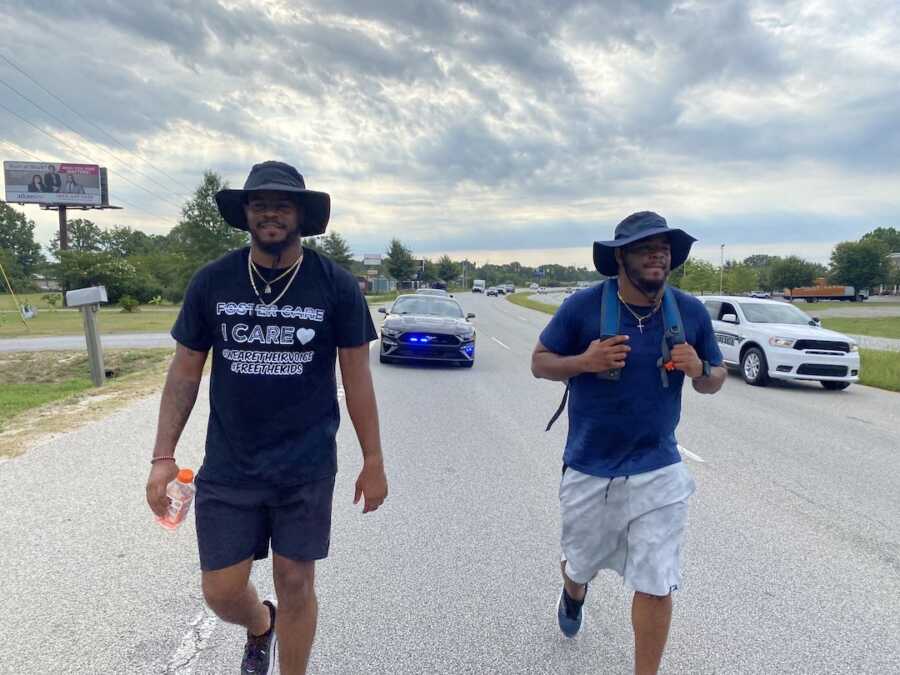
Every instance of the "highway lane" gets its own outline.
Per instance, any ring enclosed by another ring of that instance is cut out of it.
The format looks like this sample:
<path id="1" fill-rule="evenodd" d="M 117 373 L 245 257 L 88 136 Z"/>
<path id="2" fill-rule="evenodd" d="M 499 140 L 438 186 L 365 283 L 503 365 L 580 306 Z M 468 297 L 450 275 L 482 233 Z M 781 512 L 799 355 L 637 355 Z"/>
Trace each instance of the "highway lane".
<path id="1" fill-rule="evenodd" d="M 551 673 L 630 672 L 631 646 L 627 592 L 612 574 L 600 575 L 591 588 L 585 635 L 570 643 L 559 636 L 552 611 L 559 590 L 557 489 L 565 418 L 549 434 L 542 431 L 562 392 L 562 385 L 532 379 L 528 355 L 547 317 L 496 298 L 461 295 L 463 307 L 477 314 L 478 346 L 474 369 L 380 365 L 372 353 L 392 495 L 383 509 L 364 518 L 350 502 L 360 455 L 347 416 L 338 437 L 341 468 L 336 489 L 332 557 L 319 566 L 320 626 L 311 673 Z M 705 398 L 686 390 L 680 441 L 696 458 L 687 460 L 697 480 L 686 545 L 684 587 L 679 593 L 664 673 L 888 673 L 900 659 L 900 526 L 898 520 L 900 396 L 863 387 L 833 393 L 806 384 L 754 389 L 732 375 L 720 395 Z M 240 631 L 207 615 L 199 594 L 193 523 L 172 535 L 153 524 L 142 498 L 158 400 L 150 398 L 0 465 L 0 491 L 17 499 L 0 526 L 5 593 L 0 596 L 0 664 L 20 663 L 19 672 L 221 673 L 235 671 L 242 642 Z M 186 464 L 197 466 L 201 457 L 206 404 L 204 392 L 178 452 Z M 272 590 L 268 562 L 254 573 L 263 592 Z"/>

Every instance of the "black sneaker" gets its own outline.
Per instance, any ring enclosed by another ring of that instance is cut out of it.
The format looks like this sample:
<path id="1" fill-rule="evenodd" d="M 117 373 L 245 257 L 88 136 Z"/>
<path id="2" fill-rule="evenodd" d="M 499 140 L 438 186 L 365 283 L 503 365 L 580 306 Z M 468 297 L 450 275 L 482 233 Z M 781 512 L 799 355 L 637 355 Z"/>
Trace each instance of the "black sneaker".
<path id="1" fill-rule="evenodd" d="M 276 607 L 273 601 L 266 600 L 262 602 L 270 609 L 270 629 L 261 636 L 253 636 L 248 632 L 240 671 L 242 675 L 270 675 L 274 672 L 277 660 L 276 653 L 277 641 L 275 631 Z"/>
<path id="2" fill-rule="evenodd" d="M 587 591 L 587 586 L 585 586 L 585 596 L 581 601 L 577 601 L 571 598 L 565 590 L 565 585 L 563 587 L 557 607 L 557 617 L 559 626 L 562 633 L 568 638 L 573 638 L 581 631 L 583 624 L 583 606 Z"/>

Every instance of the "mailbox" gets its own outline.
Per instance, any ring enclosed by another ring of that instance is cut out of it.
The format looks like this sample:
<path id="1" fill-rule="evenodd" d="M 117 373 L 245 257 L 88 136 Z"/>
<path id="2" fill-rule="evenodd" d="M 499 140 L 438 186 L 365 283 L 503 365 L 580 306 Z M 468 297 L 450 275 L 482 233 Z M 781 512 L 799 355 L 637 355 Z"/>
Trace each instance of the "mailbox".
<path id="1" fill-rule="evenodd" d="M 107 292 L 104 286 L 93 286 L 86 288 L 71 290 L 66 292 L 66 303 L 68 307 L 80 307 L 90 305 L 94 305 L 108 302 Z"/>

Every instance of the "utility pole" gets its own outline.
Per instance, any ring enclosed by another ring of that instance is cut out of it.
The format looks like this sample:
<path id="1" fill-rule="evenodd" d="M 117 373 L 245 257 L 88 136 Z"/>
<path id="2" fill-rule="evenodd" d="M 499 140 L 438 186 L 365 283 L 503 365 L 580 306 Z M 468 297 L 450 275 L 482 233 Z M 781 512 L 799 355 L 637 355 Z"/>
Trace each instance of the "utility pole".
<path id="1" fill-rule="evenodd" d="M 723 293 L 724 283 L 724 252 L 725 244 L 723 243 L 720 248 L 721 255 L 720 256 L 720 287 L 719 291 L 720 295 Z"/>

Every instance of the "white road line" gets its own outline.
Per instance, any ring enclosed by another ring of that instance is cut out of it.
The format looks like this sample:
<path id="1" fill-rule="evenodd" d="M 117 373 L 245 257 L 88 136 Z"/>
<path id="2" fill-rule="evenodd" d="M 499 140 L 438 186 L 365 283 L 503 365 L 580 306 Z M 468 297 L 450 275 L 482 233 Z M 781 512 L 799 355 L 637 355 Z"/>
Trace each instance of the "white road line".
<path id="1" fill-rule="evenodd" d="M 165 671 L 166 675 L 190 675 L 194 672 L 195 660 L 200 651 L 207 647 L 209 639 L 218 622 L 217 618 L 205 605 L 191 623 L 191 628 L 184 636 L 178 648 L 169 660 Z"/>
<path id="2" fill-rule="evenodd" d="M 689 458 L 701 463 L 705 463 L 705 460 L 698 455 L 688 450 L 679 444 L 677 447 L 680 452 Z"/>
<path id="3" fill-rule="evenodd" d="M 491 339 L 499 345 L 504 348 L 511 351 L 510 347 L 509 347 L 495 337 L 492 336 Z"/>

